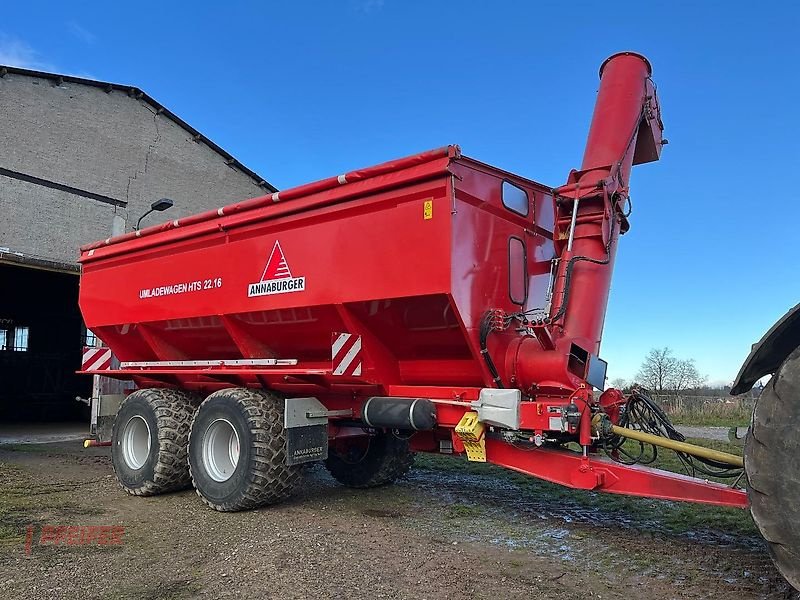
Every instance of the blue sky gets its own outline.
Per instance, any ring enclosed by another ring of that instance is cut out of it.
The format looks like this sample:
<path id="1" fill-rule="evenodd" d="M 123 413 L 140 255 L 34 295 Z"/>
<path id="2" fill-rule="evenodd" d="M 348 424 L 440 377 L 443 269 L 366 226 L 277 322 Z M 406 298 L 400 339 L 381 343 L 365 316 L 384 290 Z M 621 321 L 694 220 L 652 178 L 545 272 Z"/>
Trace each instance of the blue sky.
<path id="1" fill-rule="evenodd" d="M 661 162 L 636 168 L 631 187 L 634 209 L 631 232 L 621 239 L 602 348 L 611 377 L 632 377 L 650 347 L 670 346 L 678 357 L 695 359 L 701 372 L 715 382 L 731 382 L 750 347 L 780 315 L 800 300 L 796 247 L 800 239 L 800 202 L 795 181 L 800 165 L 797 66 L 800 62 L 800 5 L 793 2 L 569 2 L 452 2 L 377 0 L 298 2 L 226 2 L 198 0 L 192 3 L 8 2 L 0 28 L 0 62 L 85 76 L 139 86 L 281 189 L 448 143 L 459 143 L 466 154 L 553 186 L 563 183 L 570 168 L 579 166 L 597 85 L 597 70 L 604 57 L 619 50 L 639 50 L 651 60 L 662 103 L 668 140 Z"/>

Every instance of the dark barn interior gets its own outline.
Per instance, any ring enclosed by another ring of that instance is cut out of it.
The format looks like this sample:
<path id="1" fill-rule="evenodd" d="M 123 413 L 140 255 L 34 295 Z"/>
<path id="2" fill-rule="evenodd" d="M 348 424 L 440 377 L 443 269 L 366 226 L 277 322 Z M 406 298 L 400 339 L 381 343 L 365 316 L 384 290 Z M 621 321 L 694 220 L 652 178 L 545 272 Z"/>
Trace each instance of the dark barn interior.
<path id="1" fill-rule="evenodd" d="M 88 406 L 75 400 L 76 396 L 87 398 L 91 396 L 92 376 L 74 374 L 80 367 L 85 334 L 78 306 L 79 279 L 77 273 L 66 273 L 6 264 L 0 264 L 0 349 L 0 421 L 49 421 L 88 420 Z"/>

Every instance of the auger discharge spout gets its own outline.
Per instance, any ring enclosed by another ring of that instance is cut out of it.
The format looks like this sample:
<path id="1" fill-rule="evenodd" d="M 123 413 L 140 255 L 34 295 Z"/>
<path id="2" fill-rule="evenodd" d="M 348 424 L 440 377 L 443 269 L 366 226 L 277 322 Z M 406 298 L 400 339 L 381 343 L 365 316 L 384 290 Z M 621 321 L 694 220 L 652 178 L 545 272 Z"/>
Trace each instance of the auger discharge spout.
<path id="1" fill-rule="evenodd" d="M 596 355 L 599 351 L 618 238 L 629 228 L 626 210 L 629 195 L 631 166 L 658 160 L 663 143 L 661 114 L 650 63 L 641 55 L 629 51 L 610 56 L 600 67 L 600 85 L 580 171 L 571 171 L 565 184 L 555 190 L 557 204 L 555 242 L 558 258 L 551 305 L 543 326 L 547 329 L 547 335 L 536 337 L 552 340 L 551 348 L 522 343 L 519 349 L 517 366 L 523 386 L 545 380 L 564 381 L 564 371 L 560 368 L 554 373 L 553 365 L 563 363 L 557 356 L 571 356 L 576 351 Z M 572 369 L 567 378 L 583 378 L 578 370 Z"/>

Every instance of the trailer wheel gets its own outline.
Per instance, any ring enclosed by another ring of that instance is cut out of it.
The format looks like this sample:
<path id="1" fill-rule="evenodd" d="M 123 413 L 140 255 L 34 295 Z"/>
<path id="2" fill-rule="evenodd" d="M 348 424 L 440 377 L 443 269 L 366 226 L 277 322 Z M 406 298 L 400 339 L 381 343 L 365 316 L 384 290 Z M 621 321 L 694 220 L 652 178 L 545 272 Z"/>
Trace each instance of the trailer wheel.
<path id="1" fill-rule="evenodd" d="M 213 393 L 204 400 L 194 417 L 189 438 L 189 466 L 193 484 L 200 498 L 215 510 L 227 512 L 251 509 L 281 501 L 288 497 L 300 477 L 300 467 L 286 465 L 286 437 L 283 423 L 284 399 L 266 392 L 240 388 L 223 390 Z"/>
<path id="2" fill-rule="evenodd" d="M 149 496 L 190 487 L 190 480 L 187 462 L 187 445 L 192 414 L 199 403 L 198 398 L 183 390 L 154 388 L 138 390 L 128 395 L 122 403 L 114 421 L 112 432 L 112 465 L 118 482 L 127 493 L 139 496 Z"/>
<path id="3" fill-rule="evenodd" d="M 363 437 L 345 446 L 331 448 L 325 465 L 330 474 L 340 483 L 351 488 L 367 488 L 376 487 L 392 483 L 410 470 L 414 460 L 414 455 L 409 449 L 408 441 L 397 437 L 390 433 L 381 433 L 375 436 Z"/>
<path id="4" fill-rule="evenodd" d="M 771 556 L 779 571 L 794 588 L 800 589 L 800 472 L 800 353 L 799 347 L 784 362 L 761 393 L 754 410 L 750 431 L 746 438 L 744 454 L 751 514 L 761 533 L 767 542 Z"/>

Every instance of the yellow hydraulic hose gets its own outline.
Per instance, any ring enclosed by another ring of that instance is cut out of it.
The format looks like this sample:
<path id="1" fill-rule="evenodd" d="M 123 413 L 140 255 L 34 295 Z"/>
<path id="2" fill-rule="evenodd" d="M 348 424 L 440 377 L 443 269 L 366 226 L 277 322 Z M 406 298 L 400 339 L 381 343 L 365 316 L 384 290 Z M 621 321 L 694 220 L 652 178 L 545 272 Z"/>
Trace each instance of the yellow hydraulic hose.
<path id="1" fill-rule="evenodd" d="M 683 453 L 708 459 L 738 467 L 743 468 L 744 465 L 742 457 L 728 453 L 714 450 L 703 447 L 658 436 L 639 431 L 621 427 L 615 425 L 611 425 L 611 432 L 616 435 L 677 451 Z"/>

